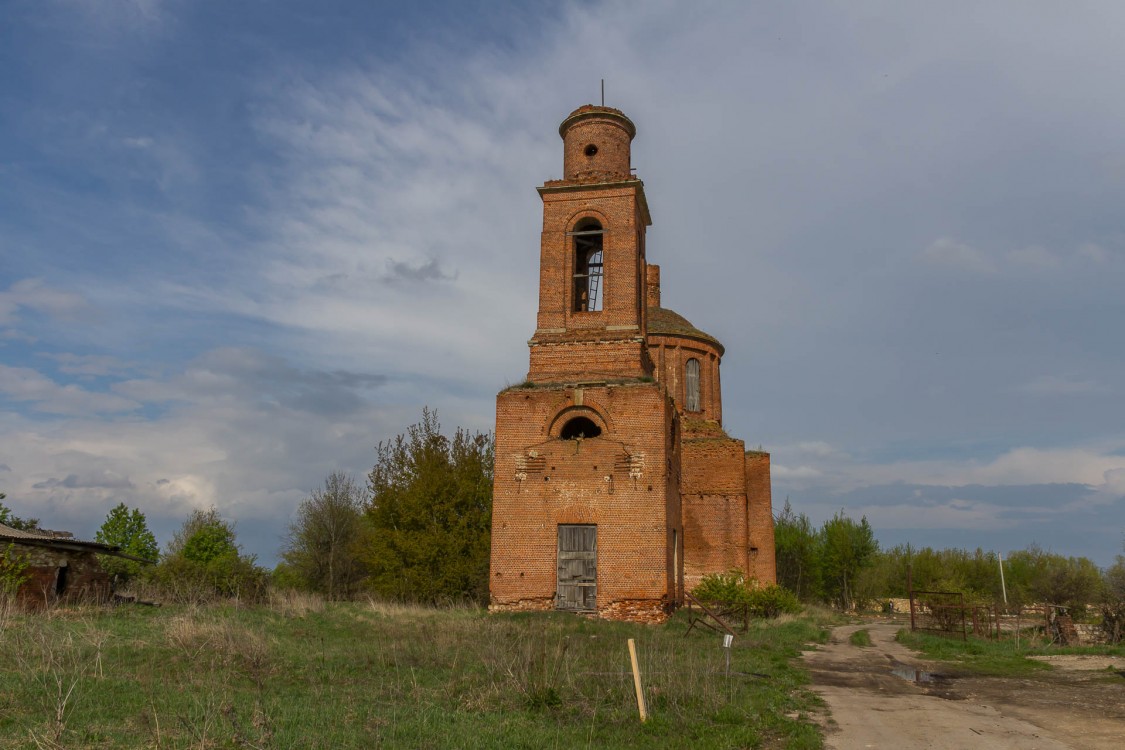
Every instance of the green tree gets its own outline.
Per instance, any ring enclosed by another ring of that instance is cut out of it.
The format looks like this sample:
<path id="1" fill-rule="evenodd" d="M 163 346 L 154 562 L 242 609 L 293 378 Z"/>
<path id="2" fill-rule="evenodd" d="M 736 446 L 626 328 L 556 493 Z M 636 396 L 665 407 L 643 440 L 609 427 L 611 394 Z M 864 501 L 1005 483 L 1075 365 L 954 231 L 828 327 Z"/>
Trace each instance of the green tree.
<path id="1" fill-rule="evenodd" d="M 1100 570 L 1087 558 L 1066 557 L 1046 551 L 1036 545 L 1032 545 L 1024 550 L 1011 553 L 1007 561 L 1009 599 L 1015 603 L 1039 602 L 1071 607 L 1083 612 L 1087 604 L 1094 602 L 1101 598 L 1103 582 Z"/>
<path id="2" fill-rule="evenodd" d="M 30 563 L 28 553 L 21 553 L 12 542 L 0 546 L 0 597 L 14 595 L 28 579 L 26 571 Z"/>
<path id="3" fill-rule="evenodd" d="M 1125 555 L 1116 555 L 1115 564 L 1107 569 L 1105 573 L 1105 597 L 1109 602 L 1125 603 Z"/>
<path id="4" fill-rule="evenodd" d="M 972 552 L 961 549 L 935 550 L 929 547 L 916 548 L 909 544 L 878 552 L 873 558 L 871 566 L 863 575 L 863 592 L 871 597 L 888 596 L 906 597 L 908 569 L 914 590 L 945 591 L 963 592 L 983 601 L 1000 601 L 1001 595 L 998 561 L 995 554 L 979 548 Z"/>
<path id="5" fill-rule="evenodd" d="M 365 576 L 365 567 L 359 558 L 360 544 L 364 537 L 364 491 L 351 477 L 341 472 L 332 472 L 325 480 L 323 488 L 316 489 L 297 508 L 295 519 L 289 528 L 281 555 L 285 565 L 284 575 L 293 577 L 299 587 L 326 594 L 329 599 L 349 599 L 356 594 Z"/>
<path id="6" fill-rule="evenodd" d="M 122 552 L 135 557 L 155 562 L 159 554 L 159 549 L 156 539 L 148 527 L 145 515 L 138 509 L 129 509 L 124 503 L 120 503 L 108 513 L 105 521 L 95 535 L 95 541 L 120 548 Z M 143 564 L 137 561 L 110 555 L 99 555 L 100 562 L 106 573 L 124 582 L 141 573 Z"/>
<path id="7" fill-rule="evenodd" d="M 821 580 L 825 598 L 841 609 L 849 609 L 856 600 L 856 581 L 861 572 L 873 563 L 878 547 L 871 528 L 865 516 L 858 524 L 841 511 L 823 525 L 819 535 Z"/>
<path id="8" fill-rule="evenodd" d="M 17 551 L 14 543 L 9 543 L 0 547 L 0 595 L 13 595 L 27 579 L 26 570 L 29 565 L 28 554 Z M 38 519 L 21 519 L 15 516 L 10 509 L 0 502 L 0 523 L 19 530 L 29 530 L 38 528 Z M 6 493 L 0 493 L 0 500 L 6 499 Z"/>
<path id="9" fill-rule="evenodd" d="M 774 529 L 776 557 L 777 583 L 789 590 L 802 600 L 808 600 L 816 596 L 819 588 L 817 555 L 818 541 L 816 532 L 805 514 L 794 514 L 787 497 L 782 511 L 775 519 Z"/>
<path id="10" fill-rule="evenodd" d="M 469 597 L 481 602 L 487 601 L 494 441 L 492 434 L 470 433 L 458 427 L 451 440 L 441 433 L 436 413 L 424 408 L 421 421 L 391 441 L 381 442 L 376 449 L 376 463 L 369 476 L 371 499 L 366 514 L 370 524 L 362 558 L 368 569 L 370 587 L 385 596 L 424 602 L 435 602 L 450 598 Z"/>
<path id="11" fill-rule="evenodd" d="M 15 529 L 27 531 L 39 528 L 39 520 L 31 518 L 25 519 L 16 516 L 13 511 L 1 502 L 0 503 L 0 523 Z M 0 502 L 6 498 L 6 494 L 0 492 Z"/>
<path id="12" fill-rule="evenodd" d="M 193 510 L 168 545 L 165 555 L 154 572 L 154 580 L 163 586 L 167 595 L 174 599 L 190 601 L 201 601 L 217 597 L 230 597 L 254 599 L 265 593 L 265 571 L 256 565 L 254 555 L 242 555 L 233 526 L 221 518 L 215 507 L 205 510 Z"/>
<path id="13" fill-rule="evenodd" d="M 1109 644 L 1120 644 L 1125 637 L 1125 556 L 1117 554 L 1114 565 L 1105 570 L 1101 612 L 1102 618 L 1102 627 Z"/>

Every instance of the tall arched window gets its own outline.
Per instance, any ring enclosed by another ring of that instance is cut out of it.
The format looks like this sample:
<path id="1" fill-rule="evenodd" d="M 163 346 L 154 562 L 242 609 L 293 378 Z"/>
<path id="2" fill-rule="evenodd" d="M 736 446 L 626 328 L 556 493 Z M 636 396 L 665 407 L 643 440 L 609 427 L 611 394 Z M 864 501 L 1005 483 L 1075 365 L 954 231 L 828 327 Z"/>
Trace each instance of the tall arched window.
<path id="1" fill-rule="evenodd" d="M 597 312 L 603 309 L 604 292 L 603 283 L 603 228 L 595 219 L 581 222 L 570 235 L 574 238 L 575 263 L 574 268 L 574 293 L 572 309 L 576 312 Z"/>
<path id="2" fill-rule="evenodd" d="M 686 411 L 696 412 L 700 411 L 700 363 L 698 359 L 692 358 L 687 361 L 685 368 L 685 381 Z"/>

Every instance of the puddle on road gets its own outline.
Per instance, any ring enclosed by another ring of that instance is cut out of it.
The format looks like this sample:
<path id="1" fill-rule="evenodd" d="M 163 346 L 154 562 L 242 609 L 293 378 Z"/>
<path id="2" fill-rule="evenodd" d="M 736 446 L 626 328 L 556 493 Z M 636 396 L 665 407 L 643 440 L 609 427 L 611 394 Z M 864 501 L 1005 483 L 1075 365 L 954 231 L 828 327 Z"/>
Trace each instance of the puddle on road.
<path id="1" fill-rule="evenodd" d="M 901 666 L 892 668 L 891 673 L 895 676 L 910 682 L 917 684 L 933 684 L 942 679 L 942 676 L 922 670 L 905 666 Z"/>

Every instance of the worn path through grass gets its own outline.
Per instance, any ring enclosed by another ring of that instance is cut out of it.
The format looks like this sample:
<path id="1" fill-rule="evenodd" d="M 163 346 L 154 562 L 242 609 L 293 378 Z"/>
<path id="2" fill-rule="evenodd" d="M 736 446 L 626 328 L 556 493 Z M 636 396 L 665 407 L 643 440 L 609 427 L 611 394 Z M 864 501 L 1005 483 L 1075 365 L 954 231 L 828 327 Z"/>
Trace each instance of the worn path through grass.
<path id="1" fill-rule="evenodd" d="M 1073 658 L 1098 658 L 1093 670 L 1059 670 L 1004 649 L 1005 644 L 944 640 L 923 636 L 921 642 L 908 633 L 896 639 L 900 624 L 868 624 L 835 628 L 828 646 L 804 656 L 811 669 L 814 689 L 823 697 L 830 711 L 826 746 L 833 750 L 885 747 L 938 750 L 960 750 L 971 747 L 1022 750 L 1033 747 L 1042 750 L 1117 750 L 1125 733 L 1125 678 L 1104 668 L 1106 656 Z M 868 631 L 871 647 L 856 646 L 851 636 L 860 630 Z M 930 651 L 923 655 L 903 644 L 924 643 Z M 949 661 L 934 661 L 935 653 Z"/>

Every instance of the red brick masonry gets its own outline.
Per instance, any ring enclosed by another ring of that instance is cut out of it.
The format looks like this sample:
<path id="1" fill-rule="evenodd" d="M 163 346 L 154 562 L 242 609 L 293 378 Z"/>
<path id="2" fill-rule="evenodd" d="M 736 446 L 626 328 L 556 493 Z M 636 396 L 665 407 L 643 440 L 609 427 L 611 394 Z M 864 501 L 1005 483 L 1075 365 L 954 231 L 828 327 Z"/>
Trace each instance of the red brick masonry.
<path id="1" fill-rule="evenodd" d="M 530 341 L 530 365 L 527 382 L 501 392 L 497 399 L 496 448 L 490 581 L 492 610 L 578 609 L 615 619 L 661 622 L 704 574 L 738 568 L 767 583 L 776 580 L 768 453 L 750 452 L 723 431 L 719 371 L 723 345 L 660 304 L 660 269 L 645 260 L 645 233 L 651 223 L 643 183 L 631 173 L 630 146 L 636 126 L 618 110 L 586 104 L 562 123 L 565 177 L 538 188 L 544 204 L 537 328 Z M 603 309 L 585 312 L 575 303 L 578 238 L 572 233 L 601 227 Z M 577 561 L 559 551 L 561 525 L 596 527 L 596 553 Z M 592 606 L 575 606 L 567 593 L 579 585 L 592 592 Z"/>

